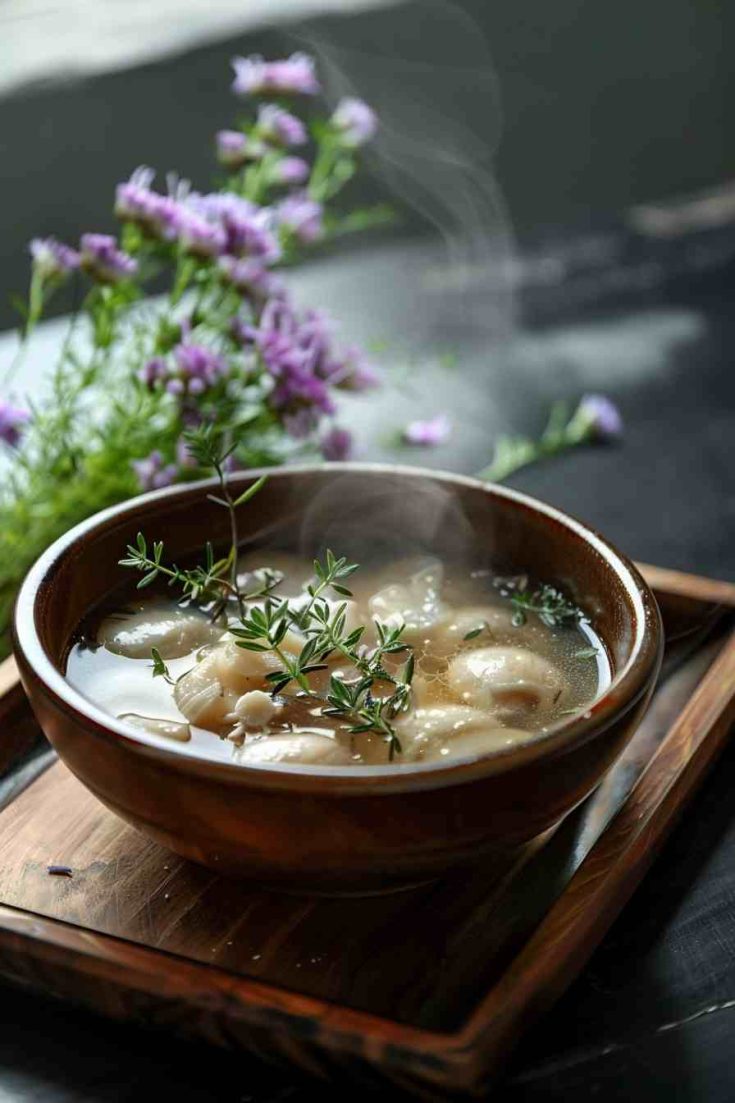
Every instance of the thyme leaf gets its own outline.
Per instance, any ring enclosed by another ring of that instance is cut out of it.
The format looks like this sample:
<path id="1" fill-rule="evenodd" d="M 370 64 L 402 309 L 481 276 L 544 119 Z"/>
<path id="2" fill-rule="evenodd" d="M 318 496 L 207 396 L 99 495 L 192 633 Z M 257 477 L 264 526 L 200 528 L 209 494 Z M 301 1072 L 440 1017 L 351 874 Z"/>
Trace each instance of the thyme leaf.
<path id="1" fill-rule="evenodd" d="M 166 682 L 170 685 L 175 685 L 175 680 L 170 674 L 169 670 L 158 649 L 154 647 L 151 650 L 151 654 L 153 670 L 153 677 L 163 677 Z"/>

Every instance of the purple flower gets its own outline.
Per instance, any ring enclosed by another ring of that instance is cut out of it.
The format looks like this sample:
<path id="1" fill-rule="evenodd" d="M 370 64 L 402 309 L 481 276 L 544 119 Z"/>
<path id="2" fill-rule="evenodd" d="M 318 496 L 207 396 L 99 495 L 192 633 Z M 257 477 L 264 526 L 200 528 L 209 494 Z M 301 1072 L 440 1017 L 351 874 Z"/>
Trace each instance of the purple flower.
<path id="1" fill-rule="evenodd" d="M 310 166 L 304 159 L 297 157 L 284 157 L 274 165 L 270 176 L 275 184 L 292 185 L 302 184 L 308 178 L 310 171 Z"/>
<path id="2" fill-rule="evenodd" d="M 174 358 L 176 362 L 176 374 L 170 378 L 166 386 L 171 394 L 182 394 L 199 395 L 219 381 L 227 372 L 227 364 L 223 357 L 204 346 L 191 343 L 180 343 L 174 350 Z"/>
<path id="3" fill-rule="evenodd" d="M 115 215 L 124 220 L 146 223 L 155 221 L 157 206 L 162 197 L 150 188 L 155 175 L 152 169 L 145 166 L 139 166 L 131 175 L 129 180 L 117 185 L 115 195 Z"/>
<path id="4" fill-rule="evenodd" d="M 299 320 L 287 299 L 270 299 L 263 309 L 258 327 L 246 327 L 242 334 L 259 347 L 269 373 L 276 378 L 281 375 L 284 367 L 291 363 L 303 364 L 306 358 L 298 340 Z"/>
<path id="5" fill-rule="evenodd" d="M 281 258 L 281 247 L 275 232 L 273 212 L 266 208 L 260 208 L 247 200 L 230 193 L 213 193 L 208 195 L 192 197 L 191 202 L 195 218 L 200 217 L 215 228 L 221 236 L 222 246 L 219 252 L 239 256 L 245 255 L 258 258 L 265 265 L 271 265 Z"/>
<path id="6" fill-rule="evenodd" d="M 227 243 L 227 236 L 222 226 L 217 223 L 199 215 L 191 209 L 183 208 L 178 215 L 176 230 L 178 238 L 186 251 L 201 258 L 209 258 L 221 255 L 225 250 Z"/>
<path id="7" fill-rule="evenodd" d="M 273 220 L 270 212 L 264 209 L 252 214 L 234 211 L 224 214 L 223 223 L 227 237 L 227 252 L 237 256 L 247 256 L 257 258 L 265 265 L 270 265 L 280 260 L 282 249 L 273 228 Z"/>
<path id="8" fill-rule="evenodd" d="M 29 245 L 29 251 L 31 255 L 34 269 L 44 280 L 62 277 L 79 266 L 80 257 L 78 252 L 52 237 L 43 239 L 34 237 Z"/>
<path id="9" fill-rule="evenodd" d="M 323 235 L 323 209 L 321 204 L 310 198 L 305 192 L 298 192 L 288 196 L 279 203 L 276 208 L 276 216 L 278 223 L 302 243 L 307 244 L 317 240 Z"/>
<path id="10" fill-rule="evenodd" d="M 31 416 L 28 411 L 18 408 L 0 400 L 0 441 L 12 447 L 17 447 L 22 436 L 24 428 Z"/>
<path id="11" fill-rule="evenodd" d="M 229 130 L 220 130 L 216 136 L 216 145 L 217 157 L 220 163 L 231 168 L 237 168 L 249 161 L 258 161 L 269 151 L 266 143 L 254 137 L 249 137 L 239 131 Z"/>
<path id="12" fill-rule="evenodd" d="M 342 389 L 357 392 L 362 392 L 379 387 L 382 382 L 380 375 L 367 361 L 362 351 L 355 346 L 350 346 L 336 359 L 330 364 L 330 377 L 333 383 Z"/>
<path id="13" fill-rule="evenodd" d="M 211 221 L 222 221 L 228 216 L 235 218 L 250 218 L 262 210 L 256 204 L 231 192 L 212 192 L 204 194 L 194 193 L 187 197 L 186 204 L 197 214 Z"/>
<path id="14" fill-rule="evenodd" d="M 320 440 L 320 449 L 324 458 L 329 461 L 342 461 L 348 459 L 351 453 L 353 441 L 349 431 L 335 426 L 328 431 Z"/>
<path id="15" fill-rule="evenodd" d="M 238 258 L 230 256 L 222 256 L 218 262 L 218 267 L 224 280 L 230 283 L 239 291 L 255 299 L 262 300 L 276 296 L 282 296 L 285 292 L 282 281 L 275 275 L 267 270 L 259 260 L 251 258 Z"/>
<path id="16" fill-rule="evenodd" d="M 80 245 L 80 264 L 93 278 L 102 283 L 113 283 L 134 276 L 138 269 L 137 261 L 119 248 L 115 238 L 109 235 L 93 233 L 82 234 Z"/>
<path id="17" fill-rule="evenodd" d="M 242 132 L 224 129 L 218 132 L 215 139 L 216 143 L 217 157 L 220 163 L 229 167 L 240 167 L 247 159 L 246 151 L 247 139 Z"/>
<path id="18" fill-rule="evenodd" d="M 302 53 L 294 53 L 290 58 L 267 62 L 261 56 L 235 57 L 232 63 L 236 75 L 231 89 L 239 95 L 317 94 L 320 88 L 314 69 L 314 62 L 312 58 Z"/>
<path id="19" fill-rule="evenodd" d="M 403 439 L 407 444 L 423 446 L 436 446 L 446 442 L 451 433 L 451 423 L 445 414 L 440 414 L 426 421 L 418 420 L 409 423 L 403 430 Z"/>
<path id="20" fill-rule="evenodd" d="M 132 466 L 138 479 L 141 489 L 145 491 L 161 488 L 172 484 L 177 477 L 178 471 L 176 464 L 164 464 L 163 456 L 160 451 L 154 449 L 146 459 L 132 461 Z"/>
<path id="21" fill-rule="evenodd" d="M 258 328 L 243 327 L 243 337 L 254 342 L 260 351 L 266 370 L 275 383 L 269 397 L 270 406 L 278 412 L 291 435 L 305 435 L 313 430 L 322 414 L 334 413 L 334 403 L 329 392 L 329 384 L 319 373 L 318 369 L 323 352 L 321 339 L 316 341 L 315 315 L 300 319 L 286 298 L 277 300 L 270 299 L 264 307 Z M 309 411 L 308 415 L 301 412 L 305 409 Z"/>
<path id="22" fill-rule="evenodd" d="M 347 97 L 340 101 L 332 116 L 331 121 L 333 127 L 338 133 L 342 144 L 349 148 L 356 148 L 364 144 L 373 137 L 377 129 L 377 117 L 374 111 L 362 100 L 352 97 Z"/>
<path id="23" fill-rule="evenodd" d="M 144 366 L 138 371 L 137 376 L 140 381 L 150 389 L 153 389 L 156 383 L 164 379 L 168 373 L 168 368 L 165 361 L 162 357 L 158 356 L 152 358 L 146 362 Z"/>
<path id="24" fill-rule="evenodd" d="M 308 310 L 297 323 L 295 338 L 295 344 L 304 353 L 304 361 L 315 374 L 333 385 L 333 356 L 332 352 L 333 328 L 330 320 L 324 312 L 317 310 Z"/>
<path id="25" fill-rule="evenodd" d="M 268 104 L 260 107 L 257 119 L 257 130 L 260 136 L 272 143 L 284 146 L 296 146 L 304 144 L 307 139 L 307 130 L 302 120 L 282 108 L 272 104 Z"/>
<path id="26" fill-rule="evenodd" d="M 178 234 L 185 211 L 177 197 L 173 195 L 162 195 L 152 190 L 150 186 L 154 176 L 153 171 L 144 165 L 135 170 L 128 181 L 120 184 L 116 187 L 115 213 L 121 220 L 133 222 L 149 233 L 164 240 L 173 240 Z"/>
<path id="27" fill-rule="evenodd" d="M 303 405 L 312 408 L 316 412 L 331 414 L 335 412 L 334 403 L 330 397 L 327 384 L 302 365 L 292 363 L 283 366 L 278 382 L 270 397 L 271 403 L 274 408 L 287 414 Z"/>
<path id="28" fill-rule="evenodd" d="M 582 398 L 574 417 L 581 421 L 589 436 L 600 441 L 609 441 L 617 439 L 622 435 L 624 426 L 621 414 L 617 407 L 608 397 L 601 395 L 587 395 Z"/>

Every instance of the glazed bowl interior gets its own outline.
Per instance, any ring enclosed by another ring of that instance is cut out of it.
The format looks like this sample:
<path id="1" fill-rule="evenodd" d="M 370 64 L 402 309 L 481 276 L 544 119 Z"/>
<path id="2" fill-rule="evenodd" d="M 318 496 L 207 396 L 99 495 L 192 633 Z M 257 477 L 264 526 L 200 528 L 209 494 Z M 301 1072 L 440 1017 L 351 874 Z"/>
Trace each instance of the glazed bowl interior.
<path id="1" fill-rule="evenodd" d="M 465 760 L 359 767 L 280 764 L 264 766 L 197 760 L 207 769 L 258 772 L 264 775 L 340 776 L 347 785 L 363 785 L 375 776 L 392 777 L 396 785 L 440 785 L 469 763 L 484 773 L 499 772 L 520 760 L 531 759 L 594 733 L 607 716 L 635 706 L 649 683 L 660 652 L 660 630 L 655 603 L 635 568 L 600 536 L 556 510 L 505 488 L 493 487 L 470 478 L 409 468 L 337 464 L 271 470 L 265 488 L 238 512 L 242 547 L 276 548 L 310 556 L 322 555 L 327 547 L 360 563 L 388 562 L 414 554 L 430 554 L 463 570 L 488 569 L 503 576 L 523 574 L 559 585 L 589 616 L 610 657 L 613 682 L 585 713 L 558 722 L 546 734 L 520 745 Z M 181 562 L 200 551 L 205 540 L 224 548 L 230 536 L 227 512 L 207 498 L 213 485 L 209 482 L 157 491 L 108 510 L 76 527 L 50 548 L 29 573 L 18 600 L 15 633 L 19 654 L 64 708 L 81 713 L 92 725 L 140 748 L 168 756 L 172 765 L 192 755 L 186 747 L 137 730 L 102 712 L 67 683 L 63 676 L 67 657 L 81 622 L 119 587 L 132 584 L 131 575 L 117 564 L 127 546 L 142 530 L 150 541 L 164 539 L 167 559 Z M 259 472 L 232 477 L 234 490 L 243 489 Z"/>

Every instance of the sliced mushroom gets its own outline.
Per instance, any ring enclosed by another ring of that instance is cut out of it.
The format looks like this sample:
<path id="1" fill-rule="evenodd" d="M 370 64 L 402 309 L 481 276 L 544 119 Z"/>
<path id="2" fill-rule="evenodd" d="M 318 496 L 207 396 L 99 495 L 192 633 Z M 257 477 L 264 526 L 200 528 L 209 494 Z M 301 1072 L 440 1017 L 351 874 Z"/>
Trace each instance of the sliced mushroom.
<path id="1" fill-rule="evenodd" d="M 273 651 L 255 652 L 238 646 L 233 637 L 227 637 L 211 652 L 217 677 L 224 688 L 235 691 L 238 697 L 251 690 L 267 688 L 267 674 L 283 669 L 281 661 Z M 283 650 L 293 654 L 294 650 L 288 646 L 288 641 L 282 643 Z"/>
<path id="2" fill-rule="evenodd" d="M 311 733 L 295 733 L 291 735 L 275 735 L 247 741 L 237 752 L 237 760 L 244 764 L 275 764 L 280 763 L 326 765 L 348 765 L 352 762 L 348 749 L 343 746 L 330 737 Z"/>
<path id="3" fill-rule="evenodd" d="M 528 649 L 498 646 L 471 649 L 460 653 L 450 662 L 448 670 L 448 687 L 455 697 L 467 705 L 484 710 L 490 710 L 502 720 L 512 717 L 521 720 L 536 712 L 548 710 L 563 700 L 568 691 L 568 685 L 558 668 L 545 658 Z"/>
<path id="4" fill-rule="evenodd" d="M 225 690 L 219 676 L 219 649 L 215 648 L 205 656 L 177 681 L 174 687 L 173 694 L 176 705 L 189 722 L 213 730 L 220 728 L 225 722 L 225 717 L 231 713 L 240 694 L 234 689 Z"/>
<path id="5" fill-rule="evenodd" d="M 109 651 L 132 659 L 150 659 L 152 648 L 156 647 L 164 660 L 171 660 L 191 653 L 197 649 L 218 639 L 222 628 L 212 624 L 205 615 L 195 612 L 152 604 L 144 606 L 132 613 L 112 614 L 103 620 L 97 632 L 97 641 Z"/>
<path id="6" fill-rule="evenodd" d="M 451 703 L 417 708 L 399 721 L 395 727 L 403 747 L 403 753 L 414 759 L 423 758 L 428 751 L 436 745 L 440 745 L 463 732 L 488 725 L 488 717 L 477 709 L 462 705 Z"/>
<path id="7" fill-rule="evenodd" d="M 404 761 L 432 760 L 489 753 L 528 739 L 529 733 L 521 730 L 501 727 L 495 718 L 478 709 L 458 704 L 446 704 L 441 706 L 417 709 L 398 726 L 398 734 L 404 746 Z"/>
<path id="8" fill-rule="evenodd" d="M 144 716 L 133 713 L 123 713 L 117 718 L 125 721 L 132 726 L 156 735 L 162 736 L 180 742 L 188 742 L 191 738 L 190 724 L 178 721 Z"/>
<path id="9" fill-rule="evenodd" d="M 470 642 L 464 638 L 469 634 L 476 633 L 471 641 L 474 647 L 480 645 L 507 644 L 510 636 L 514 641 L 524 639 L 526 635 L 525 627 L 515 627 L 512 622 L 513 610 L 510 606 L 491 605 L 479 606 L 453 608 L 428 632 L 423 645 L 428 659 L 446 659 Z"/>
<path id="10" fill-rule="evenodd" d="M 427 748 L 424 757 L 429 760 L 437 760 L 481 756 L 512 747 L 529 740 L 530 733 L 521 729 L 488 726 L 488 727 L 469 730 L 451 737 L 443 742 L 437 742 Z"/>

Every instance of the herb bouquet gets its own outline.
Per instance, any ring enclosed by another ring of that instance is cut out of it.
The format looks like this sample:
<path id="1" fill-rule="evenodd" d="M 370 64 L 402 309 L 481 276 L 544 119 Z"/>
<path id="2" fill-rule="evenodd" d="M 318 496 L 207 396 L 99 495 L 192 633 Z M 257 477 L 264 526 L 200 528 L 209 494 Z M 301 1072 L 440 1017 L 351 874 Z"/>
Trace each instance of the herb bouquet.
<path id="1" fill-rule="evenodd" d="M 232 468 L 274 463 L 310 449 L 334 460 L 348 456 L 350 435 L 334 423 L 338 390 L 364 391 L 378 384 L 378 377 L 356 348 L 337 349 L 328 322 L 320 312 L 296 310 L 276 269 L 296 262 L 309 248 L 335 234 L 384 220 L 385 209 L 337 213 L 334 202 L 356 171 L 359 150 L 374 134 L 377 119 L 367 103 L 344 98 L 328 116 L 313 109 L 320 87 L 312 58 L 296 53 L 286 60 L 267 62 L 257 57 L 235 59 L 233 91 L 246 105 L 238 126 L 216 134 L 216 154 L 224 175 L 218 190 L 200 193 L 184 180 L 169 175 L 165 192 L 154 190 L 154 172 L 142 167 L 116 189 L 115 214 L 122 224 L 120 237 L 85 232 L 75 248 L 51 238 L 31 241 L 32 270 L 21 349 L 4 387 L 16 386 L 24 347 L 54 293 L 70 282 L 78 302 L 45 398 L 26 407 L 0 401 L 0 438 L 12 455 L 0 489 L 0 656 L 7 647 L 7 629 L 15 592 L 30 563 L 60 534 L 93 512 L 145 490 L 196 478 L 205 473 L 184 443 L 184 433 L 211 424 L 223 442 Z"/>

